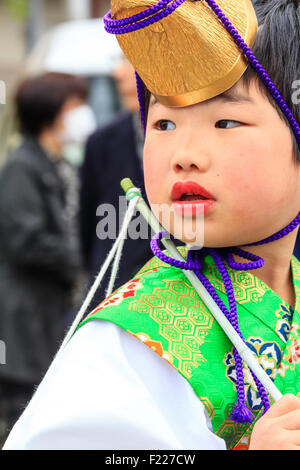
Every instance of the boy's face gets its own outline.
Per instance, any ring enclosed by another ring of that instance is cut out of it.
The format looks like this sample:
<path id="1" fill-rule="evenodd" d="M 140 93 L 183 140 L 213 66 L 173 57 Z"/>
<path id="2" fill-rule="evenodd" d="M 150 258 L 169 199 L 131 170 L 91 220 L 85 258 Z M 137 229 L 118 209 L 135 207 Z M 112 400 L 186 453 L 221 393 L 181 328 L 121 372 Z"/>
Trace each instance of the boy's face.
<path id="1" fill-rule="evenodd" d="M 172 213 L 169 224 L 164 223 L 165 228 L 176 235 L 178 224 L 182 224 L 182 234 L 193 232 L 197 215 L 204 212 L 204 245 L 208 247 L 238 246 L 250 244 L 271 235 L 290 223 L 298 214 L 300 207 L 300 165 L 295 164 L 293 158 L 293 145 L 290 131 L 266 97 L 262 95 L 253 81 L 248 91 L 240 80 L 236 85 L 219 97 L 186 108 L 169 108 L 156 102 L 152 95 L 150 100 L 144 152 L 145 183 L 148 199 L 156 214 L 158 213 L 156 205 L 167 205 Z M 207 202 L 199 201 L 199 196 L 192 196 L 192 193 L 199 193 L 201 189 L 193 183 L 198 184 L 208 192 L 210 196 Z M 185 242 L 196 242 L 184 235 L 180 238 Z M 229 97 L 238 95 L 244 98 L 240 100 Z M 192 183 L 183 186 L 177 183 Z"/>

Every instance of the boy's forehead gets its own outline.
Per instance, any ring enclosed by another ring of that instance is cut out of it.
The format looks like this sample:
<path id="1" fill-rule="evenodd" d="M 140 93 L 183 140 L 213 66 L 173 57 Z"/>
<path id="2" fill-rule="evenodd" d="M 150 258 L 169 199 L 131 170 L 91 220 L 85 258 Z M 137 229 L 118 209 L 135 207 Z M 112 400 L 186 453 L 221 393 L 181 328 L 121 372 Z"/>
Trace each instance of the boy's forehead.
<path id="1" fill-rule="evenodd" d="M 255 104 L 255 99 L 252 92 L 250 94 L 250 89 L 243 86 L 240 80 L 239 82 L 229 89 L 222 93 L 205 101 L 201 102 L 204 104 L 210 104 L 222 102 L 224 103 L 241 104 Z M 153 106 L 157 104 L 160 104 L 159 100 L 155 95 L 151 94 L 150 102 L 150 106 Z"/>

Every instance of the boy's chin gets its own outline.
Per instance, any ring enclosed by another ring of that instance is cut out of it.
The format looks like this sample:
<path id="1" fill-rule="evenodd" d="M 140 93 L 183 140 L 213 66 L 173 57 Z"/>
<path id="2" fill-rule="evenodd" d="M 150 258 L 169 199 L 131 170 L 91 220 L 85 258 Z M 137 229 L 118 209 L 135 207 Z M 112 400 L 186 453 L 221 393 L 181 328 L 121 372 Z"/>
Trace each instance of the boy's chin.
<path id="1" fill-rule="evenodd" d="M 203 247 L 215 249 L 221 248 L 234 247 L 241 246 L 239 239 L 228 238 L 228 239 L 223 238 L 219 237 L 214 233 L 212 236 L 204 230 L 204 227 L 200 225 L 199 230 L 195 231 L 193 227 L 187 226 L 185 223 L 184 227 L 178 226 L 173 226 L 168 229 L 166 228 L 176 239 L 180 241 L 191 249 L 202 249 Z"/>
<path id="2" fill-rule="evenodd" d="M 203 247 L 204 237 L 204 214 L 199 214 L 195 217 L 191 216 L 184 217 L 181 215 L 174 212 L 172 205 L 166 204 L 151 204 L 152 213 L 153 212 L 163 228 L 169 233 L 175 237 L 175 239 L 180 241 L 185 244 L 201 248 Z"/>
<path id="3" fill-rule="evenodd" d="M 204 247 L 204 229 L 203 220 L 196 220 L 186 221 L 183 223 L 182 219 L 177 219 L 176 217 L 168 224 L 164 223 L 163 225 L 166 230 L 173 235 L 176 239 L 189 246 L 194 247 L 199 249 Z"/>
<path id="4" fill-rule="evenodd" d="M 222 228 L 221 224 L 216 224 L 206 218 L 203 213 L 196 216 L 188 216 L 184 217 L 175 213 L 170 206 L 166 204 L 167 205 L 153 205 L 152 210 L 155 215 L 164 229 L 172 235 L 179 241 L 191 248 L 200 249 L 204 247 L 209 248 L 218 248 L 235 247 L 244 245 L 248 245 L 259 240 L 256 239 L 252 241 L 248 239 L 249 233 L 238 234 L 238 236 L 232 232 L 231 227 Z"/>

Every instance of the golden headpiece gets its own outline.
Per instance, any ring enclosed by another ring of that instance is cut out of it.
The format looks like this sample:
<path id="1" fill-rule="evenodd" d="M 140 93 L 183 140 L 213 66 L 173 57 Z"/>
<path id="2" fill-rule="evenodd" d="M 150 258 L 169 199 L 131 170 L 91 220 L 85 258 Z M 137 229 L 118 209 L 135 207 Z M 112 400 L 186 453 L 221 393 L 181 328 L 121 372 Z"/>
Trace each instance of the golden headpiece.
<path id="1" fill-rule="evenodd" d="M 229 33 L 205 1 L 201 0 L 187 0 L 169 15 L 157 22 L 139 30 L 117 36 L 121 48 L 150 92 L 163 104 L 170 106 L 186 106 L 209 99 L 229 89 L 240 79 L 248 65 L 248 61 Z M 237 30 L 247 45 L 251 47 L 257 31 L 257 18 L 251 0 L 218 0 L 218 5 Z M 155 4 L 155 0 L 112 0 L 111 18 L 119 20 L 130 17 L 144 11 Z"/>

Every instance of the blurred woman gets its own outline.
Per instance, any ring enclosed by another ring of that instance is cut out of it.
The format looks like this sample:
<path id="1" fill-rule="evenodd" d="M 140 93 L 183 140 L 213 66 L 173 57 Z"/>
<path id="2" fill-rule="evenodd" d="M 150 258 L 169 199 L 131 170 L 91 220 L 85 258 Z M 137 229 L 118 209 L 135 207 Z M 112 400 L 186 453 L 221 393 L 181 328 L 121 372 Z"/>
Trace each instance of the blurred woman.
<path id="1" fill-rule="evenodd" d="M 76 194 L 72 194 L 72 169 L 62 156 L 74 132 L 80 134 L 83 128 L 92 130 L 91 112 L 87 106 L 87 86 L 83 79 L 66 75 L 50 73 L 28 80 L 21 84 L 16 95 L 16 108 L 23 140 L 21 146 L 8 157 L 0 177 L 0 338 L 6 344 L 6 364 L 0 366 L 1 413 L 5 417 L 7 432 L 17 419 L 49 365 L 63 337 L 64 329 L 64 317 L 71 308 L 71 293 L 80 265 L 80 256 L 77 232 L 74 222 Z"/>

